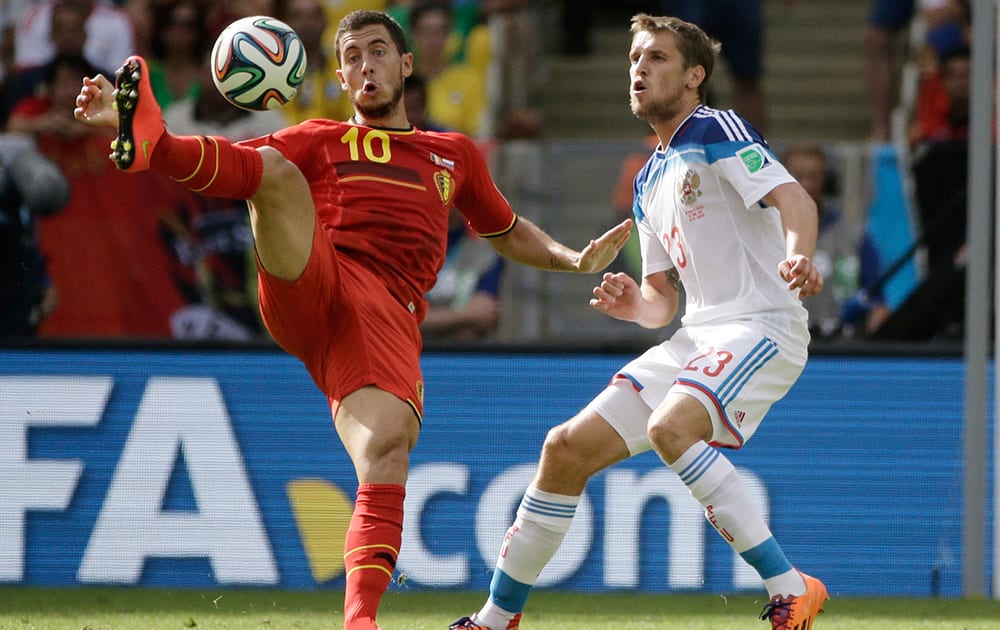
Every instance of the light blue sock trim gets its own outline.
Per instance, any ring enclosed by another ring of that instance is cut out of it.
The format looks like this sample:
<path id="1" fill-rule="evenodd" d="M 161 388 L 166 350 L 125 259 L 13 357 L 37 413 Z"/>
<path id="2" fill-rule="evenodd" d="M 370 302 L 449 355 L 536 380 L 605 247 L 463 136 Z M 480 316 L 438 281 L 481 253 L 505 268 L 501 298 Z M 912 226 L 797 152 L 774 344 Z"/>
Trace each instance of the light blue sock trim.
<path id="1" fill-rule="evenodd" d="M 759 573 L 762 579 L 768 579 L 792 570 L 793 568 L 775 539 L 771 537 L 758 545 L 741 553 L 741 557 Z"/>
<path id="2" fill-rule="evenodd" d="M 512 613 L 522 612 L 532 589 L 532 585 L 524 584 L 513 579 L 497 567 L 494 572 L 490 587 L 490 597 L 496 605 L 505 610 Z"/>

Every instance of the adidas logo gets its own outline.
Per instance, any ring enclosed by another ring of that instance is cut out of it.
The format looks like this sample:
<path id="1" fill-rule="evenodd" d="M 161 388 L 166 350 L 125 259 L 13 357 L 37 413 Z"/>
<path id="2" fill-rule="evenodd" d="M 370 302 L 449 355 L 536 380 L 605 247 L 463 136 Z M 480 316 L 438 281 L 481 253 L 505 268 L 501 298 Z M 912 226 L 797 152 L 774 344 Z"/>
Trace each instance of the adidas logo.
<path id="1" fill-rule="evenodd" d="M 734 411 L 734 416 L 737 426 L 740 427 L 745 417 L 745 412 L 741 410 Z"/>

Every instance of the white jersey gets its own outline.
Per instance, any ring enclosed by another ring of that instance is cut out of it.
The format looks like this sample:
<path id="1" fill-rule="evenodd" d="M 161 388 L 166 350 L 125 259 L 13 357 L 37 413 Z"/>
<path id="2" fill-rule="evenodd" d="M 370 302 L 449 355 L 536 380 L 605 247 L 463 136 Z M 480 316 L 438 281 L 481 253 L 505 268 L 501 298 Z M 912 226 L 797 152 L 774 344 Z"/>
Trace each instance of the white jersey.
<path id="1" fill-rule="evenodd" d="M 776 270 L 779 262 L 785 258 L 785 240 L 778 209 L 764 205 L 761 199 L 779 185 L 795 181 L 770 150 L 758 131 L 735 113 L 699 106 L 678 128 L 666 147 L 658 147 L 634 180 L 633 209 L 640 239 L 644 276 L 676 268 L 686 294 L 685 326 L 714 325 L 749 319 L 762 325 L 765 333 L 794 355 L 804 354 L 809 341 L 806 310 Z"/>

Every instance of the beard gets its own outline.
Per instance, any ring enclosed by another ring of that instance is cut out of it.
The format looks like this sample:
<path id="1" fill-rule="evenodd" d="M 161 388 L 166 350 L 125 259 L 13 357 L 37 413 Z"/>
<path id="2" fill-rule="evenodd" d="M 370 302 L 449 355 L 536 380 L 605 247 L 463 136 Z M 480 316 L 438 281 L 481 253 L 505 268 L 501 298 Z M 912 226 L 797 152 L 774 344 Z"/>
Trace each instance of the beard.
<path id="1" fill-rule="evenodd" d="M 671 118 L 674 109 L 661 101 L 646 104 L 642 104 L 632 101 L 631 106 L 632 113 L 641 120 L 650 124 L 654 124 Z"/>
<path id="2" fill-rule="evenodd" d="M 682 108 L 682 93 L 679 89 L 676 94 L 671 94 L 661 98 L 651 99 L 640 103 L 634 96 L 630 98 L 630 107 L 633 114 L 638 118 L 652 125 L 661 122 L 669 120 L 679 114 Z"/>
<path id="3" fill-rule="evenodd" d="M 393 87 L 392 92 L 387 99 L 379 102 L 369 102 L 365 104 L 359 103 L 352 95 L 350 100 L 355 109 L 366 118 L 371 119 L 383 118 L 388 116 L 399 106 L 403 96 L 403 88 L 402 81 Z"/>

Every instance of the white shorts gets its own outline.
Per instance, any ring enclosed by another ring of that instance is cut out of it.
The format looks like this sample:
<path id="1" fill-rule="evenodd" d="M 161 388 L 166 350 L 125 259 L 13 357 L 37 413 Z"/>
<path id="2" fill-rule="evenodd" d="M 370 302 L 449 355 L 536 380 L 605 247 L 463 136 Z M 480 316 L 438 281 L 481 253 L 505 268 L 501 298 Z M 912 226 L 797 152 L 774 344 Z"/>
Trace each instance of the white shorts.
<path id="1" fill-rule="evenodd" d="M 650 349 L 626 365 L 613 377 L 609 386 L 588 405 L 610 423 L 623 439 L 633 455 L 649 450 L 651 446 L 647 433 L 647 423 L 652 411 L 662 403 L 669 391 L 683 392 L 699 400 L 709 413 L 713 426 L 712 445 L 739 449 L 754 433 L 773 403 L 781 399 L 796 381 L 804 368 L 805 360 L 782 352 L 773 340 L 743 323 L 680 329 L 668 340 Z"/>

